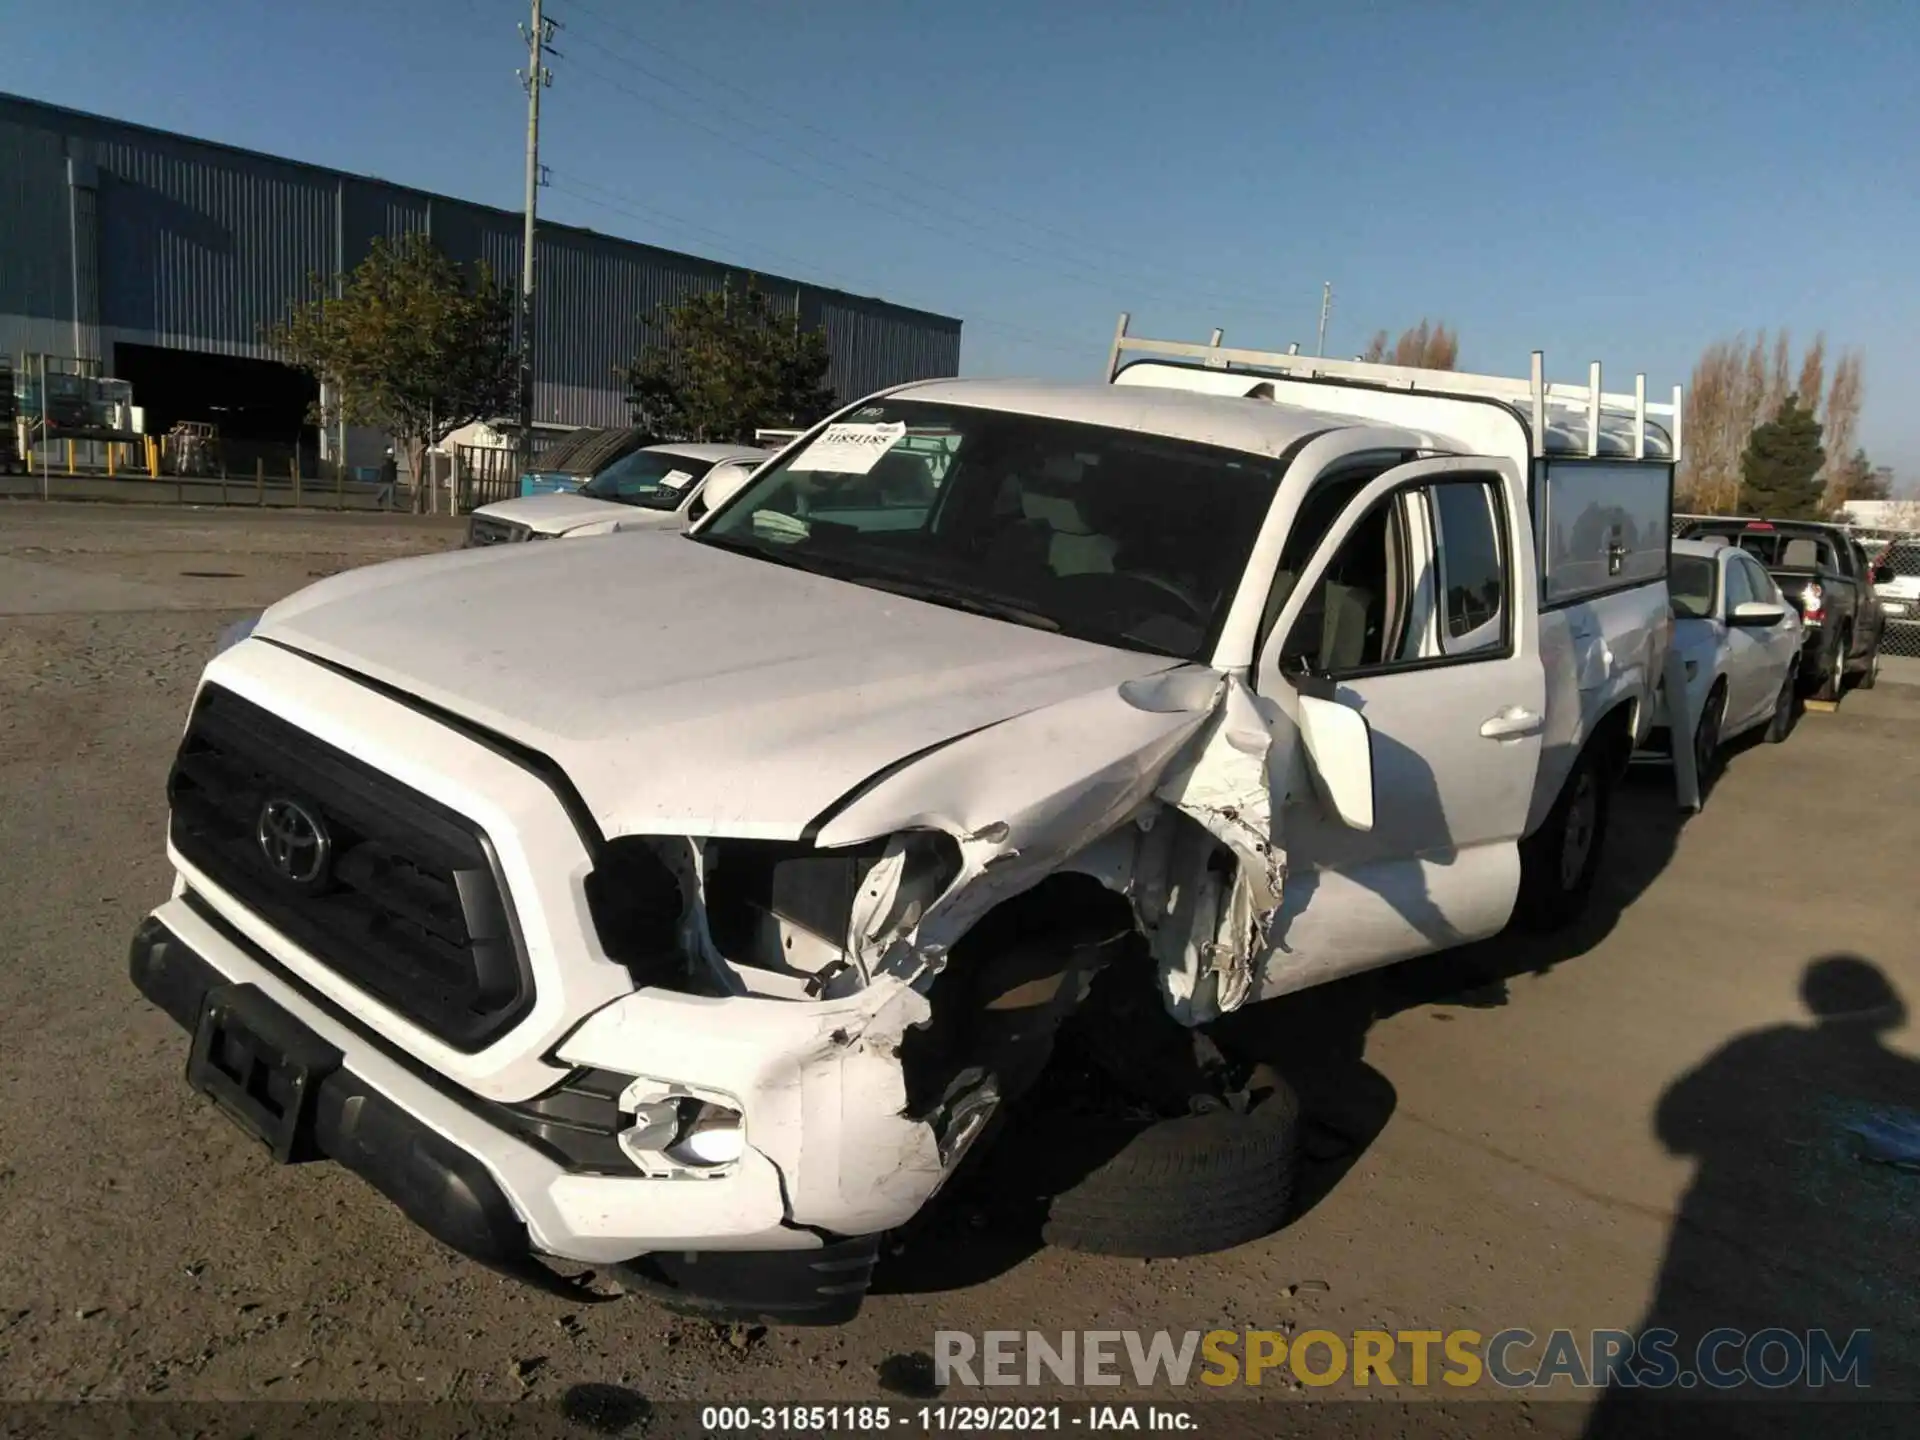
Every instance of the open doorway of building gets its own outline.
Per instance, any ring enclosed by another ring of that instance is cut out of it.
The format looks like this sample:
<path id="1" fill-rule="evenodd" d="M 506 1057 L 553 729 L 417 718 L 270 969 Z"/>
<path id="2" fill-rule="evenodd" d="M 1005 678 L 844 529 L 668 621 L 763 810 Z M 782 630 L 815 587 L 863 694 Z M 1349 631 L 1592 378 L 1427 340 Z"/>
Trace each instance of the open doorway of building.
<path id="1" fill-rule="evenodd" d="M 112 374 L 132 384 L 133 404 L 144 408 L 147 434 L 162 438 L 179 422 L 200 422 L 218 427 L 220 462 L 233 474 L 250 474 L 260 462 L 275 476 L 285 476 L 289 463 L 297 459 L 303 476 L 319 475 L 319 436 L 308 412 L 318 396 L 318 383 L 307 373 L 274 361 L 139 344 L 115 343 Z"/>

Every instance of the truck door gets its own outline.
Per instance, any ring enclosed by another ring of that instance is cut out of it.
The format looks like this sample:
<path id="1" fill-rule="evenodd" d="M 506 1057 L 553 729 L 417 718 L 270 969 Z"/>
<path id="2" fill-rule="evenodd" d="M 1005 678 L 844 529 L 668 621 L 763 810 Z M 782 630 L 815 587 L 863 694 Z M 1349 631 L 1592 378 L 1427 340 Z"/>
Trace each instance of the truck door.
<path id="1" fill-rule="evenodd" d="M 1522 839 L 1539 764 L 1545 705 L 1531 534 L 1523 482 L 1511 462 L 1495 458 L 1459 458 L 1402 464 L 1366 484 L 1317 543 L 1303 536 L 1301 561 L 1282 556 L 1258 661 L 1256 688 L 1281 714 L 1275 726 L 1293 726 L 1302 693 L 1359 710 L 1371 729 L 1374 811 L 1370 830 L 1343 824 L 1300 771 L 1274 776 L 1276 828 L 1287 853 L 1288 879 L 1256 990 L 1263 999 L 1343 974 L 1489 936 L 1505 926 L 1517 899 Z"/>

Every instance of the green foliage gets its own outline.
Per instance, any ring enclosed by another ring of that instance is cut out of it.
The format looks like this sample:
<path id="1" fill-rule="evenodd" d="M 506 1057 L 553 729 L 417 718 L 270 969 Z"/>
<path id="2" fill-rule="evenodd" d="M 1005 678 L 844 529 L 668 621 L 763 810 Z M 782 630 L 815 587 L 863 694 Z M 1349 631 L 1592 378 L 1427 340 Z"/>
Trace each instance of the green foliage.
<path id="1" fill-rule="evenodd" d="M 347 277 L 338 296 L 330 296 L 324 277 L 310 278 L 311 298 L 294 303 L 284 321 L 269 330 L 268 340 L 288 362 L 313 374 L 328 388 L 331 405 L 314 419 L 373 427 L 403 442 L 419 475 L 423 451 L 460 426 L 515 410 L 518 398 L 518 361 L 513 339 L 515 302 L 483 261 L 469 274 L 420 234 L 409 234 L 396 241 L 376 239 L 366 259 Z"/>
<path id="2" fill-rule="evenodd" d="M 780 314 L 767 294 L 751 283 L 743 290 L 727 289 L 700 293 L 645 320 L 654 342 L 627 367 L 628 400 L 636 424 L 663 440 L 750 442 L 756 428 L 807 427 L 830 413 L 836 402 L 826 382 L 830 354 L 822 331 L 800 329 L 793 317 Z"/>
<path id="3" fill-rule="evenodd" d="M 1741 459 L 1740 510 L 1754 516 L 1787 519 L 1819 519 L 1826 511 L 1824 487 L 1818 476 L 1827 456 L 1822 444 L 1823 427 L 1811 411 L 1802 408 L 1797 395 L 1788 394 L 1773 419 L 1753 429 Z"/>

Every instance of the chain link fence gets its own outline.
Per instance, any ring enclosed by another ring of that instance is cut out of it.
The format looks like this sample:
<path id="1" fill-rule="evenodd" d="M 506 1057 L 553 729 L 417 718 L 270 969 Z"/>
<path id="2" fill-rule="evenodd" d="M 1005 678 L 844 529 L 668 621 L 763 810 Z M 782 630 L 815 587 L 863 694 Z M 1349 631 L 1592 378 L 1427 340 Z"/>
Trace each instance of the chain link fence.
<path id="1" fill-rule="evenodd" d="M 1881 654 L 1920 660 L 1920 530 L 1889 529 L 1882 527 L 1845 525 L 1841 527 L 1864 548 L 1872 564 L 1889 566 L 1894 572 L 1894 581 L 1878 588 L 1887 623 L 1881 640 Z M 1689 522 L 1730 517 L 1678 514 L 1673 517 L 1673 530 L 1677 536 Z"/>

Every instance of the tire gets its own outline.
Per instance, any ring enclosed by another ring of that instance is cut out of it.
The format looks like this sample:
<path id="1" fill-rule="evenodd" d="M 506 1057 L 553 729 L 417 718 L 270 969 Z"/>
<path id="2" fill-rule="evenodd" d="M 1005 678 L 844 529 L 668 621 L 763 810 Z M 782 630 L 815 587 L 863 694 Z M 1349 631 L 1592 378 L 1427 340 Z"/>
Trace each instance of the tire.
<path id="1" fill-rule="evenodd" d="M 1877 640 L 1867 658 L 1865 670 L 1857 681 L 1857 688 L 1864 691 L 1874 689 L 1877 684 L 1880 663 L 1879 644 Z"/>
<path id="2" fill-rule="evenodd" d="M 1767 743 L 1780 744 L 1789 738 L 1797 724 L 1799 692 L 1798 667 L 1797 662 L 1790 665 L 1776 701 L 1776 705 L 1766 733 Z"/>
<path id="3" fill-rule="evenodd" d="M 1829 655 L 1824 658 L 1824 666 L 1816 698 L 1824 702 L 1838 703 L 1845 689 L 1846 675 L 1846 661 L 1851 645 L 1851 635 L 1844 630 L 1837 634 Z"/>
<path id="4" fill-rule="evenodd" d="M 1538 932 L 1554 931 L 1575 921 L 1584 910 L 1597 875 L 1607 830 L 1616 771 L 1610 760 L 1611 746 L 1597 739 L 1583 749 L 1545 821 L 1520 844 L 1521 878 L 1514 918 L 1523 928 Z"/>
<path id="5" fill-rule="evenodd" d="M 1723 751 L 1723 733 L 1727 701 L 1727 692 L 1724 683 L 1716 682 L 1709 694 L 1695 729 L 1693 748 L 1699 796 L 1702 805 L 1718 779 Z"/>
<path id="6" fill-rule="evenodd" d="M 1076 1252 L 1145 1259 L 1174 1258 L 1219 1252 L 1263 1238 L 1281 1227 L 1289 1217 L 1300 1150 L 1300 1106 L 1294 1091 L 1269 1069 L 1261 1071 L 1258 1091 L 1244 1113 L 1227 1108 L 1152 1122 L 1132 1134 L 1109 1160 L 1051 1198 L 1041 1235 L 1049 1245 Z"/>

